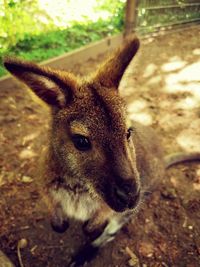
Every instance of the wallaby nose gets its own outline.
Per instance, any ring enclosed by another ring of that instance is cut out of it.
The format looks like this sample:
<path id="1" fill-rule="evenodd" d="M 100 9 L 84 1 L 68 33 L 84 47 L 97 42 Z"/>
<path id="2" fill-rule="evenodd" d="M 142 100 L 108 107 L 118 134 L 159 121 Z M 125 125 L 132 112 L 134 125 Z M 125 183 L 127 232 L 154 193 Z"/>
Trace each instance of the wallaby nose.
<path id="1" fill-rule="evenodd" d="M 140 187 L 137 185 L 131 180 L 129 183 L 128 181 L 119 183 L 114 186 L 114 195 L 117 200 L 118 204 L 125 207 L 130 209 L 135 207 L 137 204 L 139 200 L 140 196 Z"/>
<path id="2" fill-rule="evenodd" d="M 124 193 L 126 192 L 117 187 L 115 187 L 114 190 L 115 195 L 118 199 L 119 200 L 121 201 L 119 202 L 126 204 L 128 199 L 128 197 L 126 193 Z"/>

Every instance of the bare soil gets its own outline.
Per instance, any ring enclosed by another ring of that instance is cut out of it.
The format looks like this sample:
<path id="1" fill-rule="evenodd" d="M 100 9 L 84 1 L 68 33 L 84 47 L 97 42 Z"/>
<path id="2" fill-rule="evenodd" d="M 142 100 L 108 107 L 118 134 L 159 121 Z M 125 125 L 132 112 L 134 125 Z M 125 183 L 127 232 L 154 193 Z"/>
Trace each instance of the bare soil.
<path id="1" fill-rule="evenodd" d="M 46 145 L 49 113 L 43 106 L 33 100 L 24 88 L 17 83 L 15 88 L 0 88 L 0 201 L 0 249 L 6 253 L 16 266 L 20 266 L 17 254 L 17 243 L 22 238 L 27 239 L 28 245 L 20 251 L 24 267 L 60 267 L 67 266 L 71 256 L 85 240 L 80 225 L 72 223 L 68 231 L 64 234 L 58 234 L 53 232 L 49 224 L 49 219 L 46 208 L 39 195 L 36 185 L 36 172 L 42 147 Z M 143 39 L 140 51 L 129 67 L 120 86 L 121 93 L 127 101 L 129 114 L 131 118 L 153 127 L 162 139 L 166 154 L 179 151 L 189 151 L 200 150 L 200 27 L 193 27 L 165 35 Z M 92 267 L 121 267 L 125 266 L 158 267 L 200 267 L 200 164 L 196 162 L 178 165 L 168 170 L 165 178 L 154 191 L 147 203 L 144 203 L 137 216 L 127 225 L 118 234 L 115 240 L 104 247 L 93 261 L 85 266 Z M 83 75 L 92 71 L 106 55 L 102 55 L 74 68 L 74 72 Z"/>

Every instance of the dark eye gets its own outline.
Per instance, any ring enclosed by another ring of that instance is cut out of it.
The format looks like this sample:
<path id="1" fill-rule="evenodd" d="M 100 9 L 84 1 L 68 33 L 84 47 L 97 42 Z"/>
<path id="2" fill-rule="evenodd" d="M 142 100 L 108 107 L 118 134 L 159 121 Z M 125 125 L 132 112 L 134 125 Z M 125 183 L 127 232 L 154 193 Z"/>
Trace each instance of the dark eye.
<path id="1" fill-rule="evenodd" d="M 133 128 L 131 126 L 127 131 L 126 138 L 127 136 L 127 140 L 129 140 L 133 131 Z"/>
<path id="2" fill-rule="evenodd" d="M 83 151 L 87 151 L 87 150 L 91 149 L 91 143 L 87 137 L 77 134 L 72 136 L 72 140 L 76 149 Z"/>

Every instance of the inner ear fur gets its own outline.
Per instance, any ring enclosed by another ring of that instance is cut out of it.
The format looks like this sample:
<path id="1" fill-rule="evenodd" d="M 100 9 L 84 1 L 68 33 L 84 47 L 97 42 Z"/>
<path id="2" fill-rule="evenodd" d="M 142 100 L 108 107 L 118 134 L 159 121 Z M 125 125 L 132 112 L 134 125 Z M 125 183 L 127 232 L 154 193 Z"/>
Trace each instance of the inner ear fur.
<path id="1" fill-rule="evenodd" d="M 75 77 L 71 74 L 66 72 L 57 71 L 52 69 L 48 67 L 40 66 L 34 63 L 20 60 L 18 59 L 8 57 L 4 59 L 4 65 L 7 70 L 18 79 L 24 83 L 40 98 L 44 101 L 51 106 L 55 106 L 61 108 L 65 106 L 69 102 L 70 102 L 73 96 L 72 91 L 76 85 L 76 81 Z"/>
<path id="2" fill-rule="evenodd" d="M 138 38 L 136 37 L 132 37 L 130 38 L 125 40 L 126 43 L 122 47 L 115 51 L 111 57 L 106 60 L 99 68 L 94 78 L 93 79 L 97 82 L 101 84 L 102 86 L 110 88 L 118 88 L 121 79 L 126 69 L 130 62 L 137 52 L 139 48 L 140 43 Z"/>

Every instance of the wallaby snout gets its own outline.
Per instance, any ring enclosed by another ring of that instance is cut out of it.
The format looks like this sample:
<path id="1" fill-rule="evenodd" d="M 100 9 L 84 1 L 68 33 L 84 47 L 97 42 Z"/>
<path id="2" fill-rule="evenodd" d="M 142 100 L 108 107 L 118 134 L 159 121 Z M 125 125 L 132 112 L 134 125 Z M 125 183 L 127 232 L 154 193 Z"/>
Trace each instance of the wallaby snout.
<path id="1" fill-rule="evenodd" d="M 112 186 L 108 187 L 107 188 L 107 202 L 112 208 L 114 210 L 117 212 L 121 212 L 126 210 L 128 209 L 132 209 L 136 207 L 139 201 L 140 197 L 140 186 L 132 179 L 125 180 L 120 177 L 115 178 L 115 182 Z"/>

